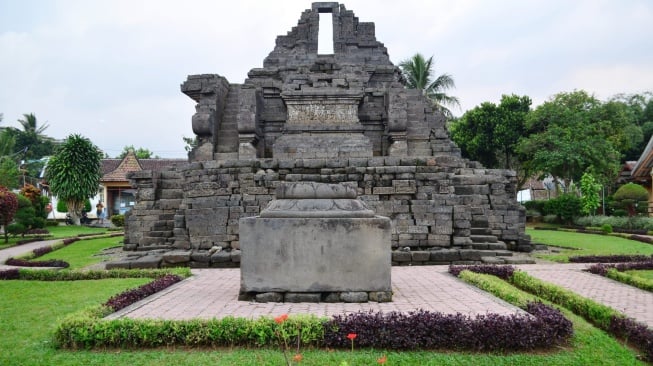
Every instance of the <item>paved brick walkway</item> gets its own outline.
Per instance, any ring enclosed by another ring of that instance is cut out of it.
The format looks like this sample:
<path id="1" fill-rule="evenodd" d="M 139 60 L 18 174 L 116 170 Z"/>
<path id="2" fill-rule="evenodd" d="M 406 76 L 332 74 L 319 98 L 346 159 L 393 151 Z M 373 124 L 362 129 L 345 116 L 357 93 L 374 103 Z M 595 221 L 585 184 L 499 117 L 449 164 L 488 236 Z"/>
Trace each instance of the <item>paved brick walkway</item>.
<path id="1" fill-rule="evenodd" d="M 114 317 L 184 319 L 222 317 L 230 315 L 242 317 L 275 316 L 282 314 L 312 314 L 324 316 L 362 311 L 399 311 L 406 312 L 421 309 L 446 313 L 460 313 L 470 315 L 490 313 L 509 314 L 520 313 L 519 309 L 447 274 L 447 266 L 392 267 L 392 283 L 394 294 L 393 303 L 336 304 L 314 303 L 283 304 L 275 303 L 263 304 L 237 301 L 240 284 L 239 269 L 196 269 L 192 271 L 195 276 L 110 316 Z M 653 294 L 600 276 L 584 272 L 588 264 L 537 264 L 516 266 L 537 278 L 560 286 L 613 308 L 653 328 Z M 50 245 L 58 240 L 52 240 L 22 245 L 0 250 L 0 269 L 15 268 L 3 264 L 7 259 L 43 246 Z"/>
<path id="2" fill-rule="evenodd" d="M 513 314 L 523 311 L 472 286 L 466 284 L 447 273 L 447 266 L 418 266 L 416 267 L 392 267 L 393 302 L 389 303 L 258 303 L 237 301 L 240 284 L 239 269 L 206 269 L 192 270 L 195 276 L 154 296 L 114 314 L 109 317 L 152 318 L 179 319 L 223 317 L 231 315 L 239 317 L 255 318 L 261 316 L 277 316 L 281 314 L 310 314 L 325 316 L 362 311 L 396 311 L 407 312 L 421 309 L 446 313 L 460 313 L 471 316 L 488 313 Z"/>
<path id="3" fill-rule="evenodd" d="M 14 246 L 6 249 L 0 250 L 0 270 L 4 269 L 17 268 L 13 266 L 9 266 L 4 264 L 9 258 L 17 256 L 31 251 L 37 248 L 48 246 L 62 240 L 58 239 L 56 240 L 52 240 L 35 242 Z"/>
<path id="4" fill-rule="evenodd" d="M 584 264 L 546 265 L 521 265 L 516 267 L 526 271 L 534 277 L 568 289 L 580 295 L 606 305 L 653 328 L 653 293 L 620 283 L 611 279 L 583 271 L 588 265 Z"/>

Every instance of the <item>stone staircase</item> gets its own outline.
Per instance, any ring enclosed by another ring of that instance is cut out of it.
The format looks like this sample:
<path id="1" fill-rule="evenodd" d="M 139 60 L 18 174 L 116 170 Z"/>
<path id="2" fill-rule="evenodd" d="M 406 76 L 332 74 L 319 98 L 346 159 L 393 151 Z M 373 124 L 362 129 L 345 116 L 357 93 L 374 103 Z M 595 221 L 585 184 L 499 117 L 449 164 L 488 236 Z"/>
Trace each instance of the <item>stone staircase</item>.
<path id="1" fill-rule="evenodd" d="M 223 114 L 223 118 L 218 127 L 217 136 L 217 146 L 215 156 L 216 160 L 221 160 L 238 159 L 238 155 L 239 139 L 237 127 L 237 121 L 239 109 L 239 95 L 241 84 L 231 84 L 226 98 L 225 109 Z"/>
<path id="2" fill-rule="evenodd" d="M 493 235 L 486 216 L 482 215 L 473 215 L 470 239 L 472 243 L 471 248 L 475 250 L 479 250 L 483 251 L 482 262 L 488 264 L 533 264 L 536 262 L 532 258 L 513 257 L 513 252 L 508 250 L 506 244 Z"/>

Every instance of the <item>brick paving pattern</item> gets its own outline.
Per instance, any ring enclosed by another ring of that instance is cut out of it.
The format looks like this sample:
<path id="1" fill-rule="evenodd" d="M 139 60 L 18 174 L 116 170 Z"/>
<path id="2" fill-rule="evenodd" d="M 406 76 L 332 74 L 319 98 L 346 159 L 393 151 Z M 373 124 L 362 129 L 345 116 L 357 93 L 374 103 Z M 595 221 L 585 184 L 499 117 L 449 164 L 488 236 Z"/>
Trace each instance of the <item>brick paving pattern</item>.
<path id="1" fill-rule="evenodd" d="M 111 317 L 182 319 L 222 317 L 230 315 L 241 317 L 276 316 L 280 314 L 311 314 L 322 316 L 362 311 L 397 311 L 406 312 L 420 309 L 445 313 L 460 313 L 473 316 L 487 313 L 514 314 L 522 311 L 511 305 L 457 279 L 447 273 L 448 266 L 392 267 L 392 284 L 394 295 L 392 303 L 335 304 L 319 303 L 269 303 L 265 304 L 237 301 L 240 284 L 240 269 L 193 269 L 194 276 L 184 281 L 110 316 Z M 568 289 L 580 295 L 611 307 L 653 328 L 653 294 L 619 282 L 583 271 L 589 264 L 536 264 L 515 266 L 535 277 Z M 20 245 L 0 251 L 0 269 L 15 268 L 3 264 L 7 259 L 53 243 L 58 240 L 53 240 Z"/>
<path id="2" fill-rule="evenodd" d="M 522 313 L 521 310 L 474 287 L 466 284 L 447 273 L 447 266 L 423 266 L 419 267 L 392 267 L 393 303 L 260 303 L 237 301 L 240 284 L 239 269 L 204 269 L 192 270 L 195 276 L 154 296 L 114 314 L 109 317 L 152 318 L 179 319 L 224 317 L 230 316 L 253 318 L 264 316 L 277 316 L 281 314 L 313 314 L 319 316 L 326 316 L 363 311 L 380 311 L 384 312 L 397 311 L 406 312 L 420 309 L 454 314 L 459 313 L 472 316 L 489 313 L 508 314 Z"/>
<path id="3" fill-rule="evenodd" d="M 620 283 L 611 279 L 583 271 L 587 264 L 566 264 L 564 265 L 528 265 L 516 266 L 526 271 L 532 276 L 568 289 L 584 297 L 591 299 L 608 306 L 653 328 L 653 293 Z"/>

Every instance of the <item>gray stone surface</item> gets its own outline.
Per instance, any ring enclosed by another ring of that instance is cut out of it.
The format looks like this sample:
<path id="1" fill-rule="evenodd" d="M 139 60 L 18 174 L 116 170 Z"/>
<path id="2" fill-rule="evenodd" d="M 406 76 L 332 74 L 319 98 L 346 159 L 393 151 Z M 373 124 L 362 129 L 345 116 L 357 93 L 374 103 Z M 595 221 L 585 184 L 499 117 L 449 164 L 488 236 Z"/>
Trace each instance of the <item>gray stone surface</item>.
<path id="1" fill-rule="evenodd" d="M 384 217 L 348 219 L 322 218 L 309 219 L 289 218 L 244 218 L 240 220 L 241 270 L 242 291 L 266 292 L 270 291 L 313 292 L 366 291 L 390 291 L 390 220 Z"/>
<path id="2" fill-rule="evenodd" d="M 316 3 L 302 13 L 296 26 L 277 38 L 273 49 L 263 61 L 263 67 L 250 70 L 243 84 L 234 84 L 218 74 L 189 75 L 180 90 L 198 104 L 190 121 L 199 144 L 189 155 L 189 162 L 163 171 L 141 171 L 130 174 L 131 183 L 137 190 L 137 204 L 126 217 L 124 250 L 144 251 L 188 249 L 193 263 L 210 263 L 211 267 L 232 266 L 237 262 L 235 254 L 228 260 L 219 256 L 209 262 L 195 254 L 220 245 L 224 250 L 239 249 L 241 238 L 239 219 L 258 215 L 273 199 L 284 197 L 276 188 L 287 182 L 316 182 L 342 185 L 355 192 L 372 212 L 392 219 L 391 240 L 393 248 L 410 247 L 414 252 L 437 247 L 449 249 L 474 248 L 471 235 L 489 235 L 491 242 L 476 243 L 478 247 L 498 249 L 491 243 L 505 242 L 511 250 L 527 251 L 533 249 L 525 232 L 525 209 L 513 198 L 517 180 L 514 171 L 485 169 L 477 162 L 462 159 L 459 148 L 449 138 L 444 118 L 418 91 L 407 89 L 398 69 L 390 60 L 386 47 L 376 39 L 373 23 L 359 21 L 352 11 L 337 3 Z M 325 11 L 333 16 L 334 55 L 317 55 L 318 13 Z M 467 259 L 432 252 L 430 261 L 478 260 L 480 255 Z M 392 253 L 394 263 L 410 264 L 414 258 Z M 321 192 L 319 199 L 338 200 Z M 313 202 L 315 209 L 332 202 Z"/>
<path id="3" fill-rule="evenodd" d="M 368 300 L 368 293 L 366 292 L 357 292 L 350 291 L 346 292 L 342 292 L 340 295 L 340 299 L 344 302 L 353 303 L 360 303 L 367 302 Z"/>

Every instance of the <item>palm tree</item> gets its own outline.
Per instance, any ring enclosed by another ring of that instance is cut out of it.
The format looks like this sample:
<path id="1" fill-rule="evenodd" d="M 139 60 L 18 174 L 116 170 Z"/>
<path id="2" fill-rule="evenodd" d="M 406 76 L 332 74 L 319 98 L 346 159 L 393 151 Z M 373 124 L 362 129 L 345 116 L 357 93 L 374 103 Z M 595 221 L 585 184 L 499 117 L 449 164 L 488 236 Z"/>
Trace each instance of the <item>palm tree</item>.
<path id="1" fill-rule="evenodd" d="M 23 114 L 24 119 L 18 119 L 18 121 L 22 127 L 22 131 L 18 129 L 14 129 L 16 144 L 15 148 L 20 150 L 25 149 L 26 152 L 24 158 L 27 159 L 39 159 L 44 156 L 51 155 L 53 152 L 55 146 L 54 139 L 44 134 L 44 132 L 49 126 L 46 122 L 39 127 L 36 116 L 32 113 L 28 114 Z"/>
<path id="2" fill-rule="evenodd" d="M 449 119 L 453 118 L 451 111 L 444 105 L 460 107 L 459 101 L 457 97 L 447 95 L 445 91 L 455 87 L 455 83 L 450 74 L 442 74 L 432 81 L 433 75 L 433 56 L 427 59 L 418 52 L 412 57 L 400 62 L 399 66 L 406 80 L 408 88 L 421 90 L 424 95 L 433 103 L 435 108 L 439 110 Z"/>

